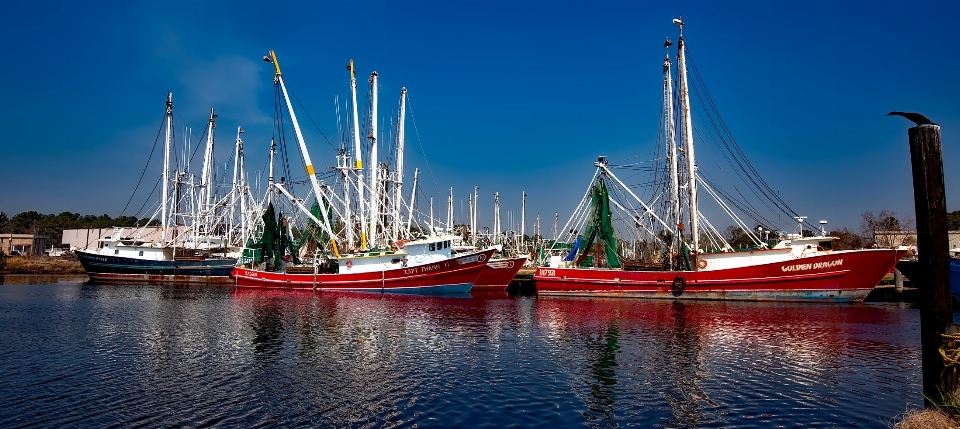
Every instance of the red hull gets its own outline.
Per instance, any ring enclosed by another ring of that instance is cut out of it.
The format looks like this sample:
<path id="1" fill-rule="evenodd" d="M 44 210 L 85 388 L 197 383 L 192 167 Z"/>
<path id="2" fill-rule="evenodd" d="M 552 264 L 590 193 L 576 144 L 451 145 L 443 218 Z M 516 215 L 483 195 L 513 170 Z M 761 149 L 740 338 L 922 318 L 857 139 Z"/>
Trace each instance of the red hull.
<path id="1" fill-rule="evenodd" d="M 862 301 L 906 251 L 878 250 L 839 251 L 831 254 L 775 263 L 739 268 L 708 271 L 631 271 L 585 268 L 537 268 L 534 278 L 538 294 L 548 295 L 601 296 L 630 296 L 656 298 L 684 298 L 693 299 L 857 302 Z"/>
<path id="2" fill-rule="evenodd" d="M 478 291 L 496 291 L 505 290 L 509 285 L 527 260 L 527 257 L 520 257 L 511 259 L 490 261 L 483 269 L 475 283 L 473 290 Z"/>
<path id="3" fill-rule="evenodd" d="M 234 269 L 231 275 L 236 281 L 238 287 L 316 290 L 336 290 L 410 292 L 440 292 L 445 293 L 468 292 L 495 250 L 491 249 L 486 251 L 450 259 L 441 262 L 413 267 L 374 272 L 326 274 L 292 274 L 261 271 L 239 268 Z"/>

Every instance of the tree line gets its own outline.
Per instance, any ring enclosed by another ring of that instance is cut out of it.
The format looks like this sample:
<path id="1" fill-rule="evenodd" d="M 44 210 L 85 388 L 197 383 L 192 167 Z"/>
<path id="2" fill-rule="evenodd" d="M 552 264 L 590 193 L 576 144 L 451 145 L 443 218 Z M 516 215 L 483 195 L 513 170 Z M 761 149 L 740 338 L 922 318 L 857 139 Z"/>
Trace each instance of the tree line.
<path id="1" fill-rule="evenodd" d="M 10 217 L 4 212 L 0 212 L 0 233 L 25 234 L 35 234 L 49 236 L 49 244 L 58 245 L 61 241 L 63 231 L 71 229 L 91 229 L 121 227 L 137 227 L 147 225 L 150 219 L 145 218 L 141 219 L 131 216 L 121 216 L 114 218 L 106 214 L 98 216 L 92 215 L 82 215 L 78 213 L 64 212 L 57 214 L 42 214 L 35 211 L 26 211 Z M 148 224 L 159 225 L 158 221 L 154 220 Z"/>

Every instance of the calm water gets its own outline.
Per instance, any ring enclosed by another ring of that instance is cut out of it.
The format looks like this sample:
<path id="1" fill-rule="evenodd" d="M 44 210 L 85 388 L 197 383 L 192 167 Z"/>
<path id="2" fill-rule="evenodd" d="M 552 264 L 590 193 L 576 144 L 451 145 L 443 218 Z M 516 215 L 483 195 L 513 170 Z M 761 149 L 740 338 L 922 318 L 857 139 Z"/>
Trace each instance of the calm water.
<path id="1" fill-rule="evenodd" d="M 264 427 L 287 426 L 330 427 L 882 427 L 894 415 L 920 403 L 919 311 L 894 304 L 829 305 L 650 301 L 634 299 L 570 299 L 506 295 L 417 296 L 239 291 L 230 288 L 86 285 L 80 278 L 5 276 L 0 293 L 0 427 Z"/>

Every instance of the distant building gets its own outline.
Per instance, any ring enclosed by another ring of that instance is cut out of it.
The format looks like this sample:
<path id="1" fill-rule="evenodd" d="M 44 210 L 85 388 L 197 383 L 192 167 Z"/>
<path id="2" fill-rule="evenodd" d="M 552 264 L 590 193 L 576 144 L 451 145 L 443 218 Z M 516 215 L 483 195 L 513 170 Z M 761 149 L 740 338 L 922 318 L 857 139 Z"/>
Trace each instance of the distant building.
<path id="1" fill-rule="evenodd" d="M 10 255 L 18 253 L 22 255 L 32 255 L 37 256 L 42 255 L 47 245 L 49 237 L 44 235 L 28 234 L 0 234 L 0 248 L 5 254 Z"/>
<path id="2" fill-rule="evenodd" d="M 915 246 L 917 243 L 917 231 L 876 231 L 873 236 L 874 240 L 878 247 L 885 248 L 890 248 L 900 246 Z M 960 231 L 948 231 L 948 235 L 949 249 L 960 248 Z"/>
<path id="3" fill-rule="evenodd" d="M 132 227 L 120 229 L 111 228 L 91 229 L 72 229 L 63 231 L 61 243 L 71 249 L 96 249 L 98 246 L 98 240 L 102 238 L 115 238 L 114 235 L 120 232 L 122 236 L 132 238 L 136 236 L 145 241 L 159 241 L 160 227 L 147 227 L 141 228 Z"/>

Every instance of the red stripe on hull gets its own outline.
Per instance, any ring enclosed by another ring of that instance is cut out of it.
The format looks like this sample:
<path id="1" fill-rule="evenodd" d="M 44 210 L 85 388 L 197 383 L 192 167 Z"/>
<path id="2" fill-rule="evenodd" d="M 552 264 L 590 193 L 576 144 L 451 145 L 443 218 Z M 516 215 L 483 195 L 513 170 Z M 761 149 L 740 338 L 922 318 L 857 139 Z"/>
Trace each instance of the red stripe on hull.
<path id="1" fill-rule="evenodd" d="M 230 276 L 204 276 L 182 275 L 159 275 L 135 274 L 86 273 L 92 282 L 106 284 L 149 284 L 153 285 L 160 284 L 198 284 L 221 285 L 231 285 L 235 282 Z"/>
<path id="2" fill-rule="evenodd" d="M 435 263 L 412 267 L 373 272 L 325 274 L 293 274 L 269 272 L 237 268 L 230 274 L 236 281 L 238 287 L 270 288 L 277 289 L 331 290 L 398 291 L 428 291 L 433 290 L 444 291 L 448 285 L 465 285 L 465 290 L 453 290 L 465 292 L 469 290 L 494 252 L 493 249 L 471 255 L 459 257 Z"/>
<path id="3" fill-rule="evenodd" d="M 494 291 L 505 290 L 509 285 L 527 260 L 527 257 L 513 258 L 515 259 L 490 261 L 483 269 L 480 275 L 474 285 L 473 290 L 480 291 Z"/>
<path id="4" fill-rule="evenodd" d="M 632 271 L 586 268 L 537 268 L 534 278 L 538 294 L 552 295 L 603 296 L 630 296 L 656 298 L 672 298 L 737 300 L 816 301 L 862 301 L 906 251 L 874 250 L 840 251 L 825 255 L 740 268 L 708 271 Z M 674 281 L 682 277 L 682 282 Z"/>

